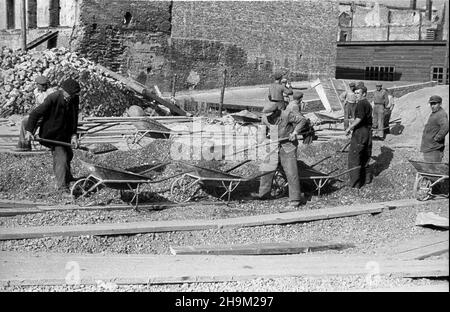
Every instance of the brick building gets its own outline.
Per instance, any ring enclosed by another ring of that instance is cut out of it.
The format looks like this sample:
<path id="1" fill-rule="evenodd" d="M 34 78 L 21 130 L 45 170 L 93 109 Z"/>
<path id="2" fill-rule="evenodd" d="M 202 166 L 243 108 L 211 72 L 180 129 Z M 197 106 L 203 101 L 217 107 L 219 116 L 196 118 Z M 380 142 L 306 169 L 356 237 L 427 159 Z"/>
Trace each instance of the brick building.
<path id="1" fill-rule="evenodd" d="M 156 84 L 164 91 L 168 91 L 176 74 L 176 89 L 199 89 L 220 87 L 222 72 L 225 67 L 228 73 L 227 86 L 262 84 L 269 82 L 271 73 L 277 70 L 285 70 L 293 80 L 308 79 L 319 77 L 335 77 L 336 44 L 338 17 L 338 3 L 334 0 L 262 1 L 162 1 L 140 0 L 27 0 L 27 41 L 33 40 L 49 30 L 59 30 L 57 40 L 37 48 L 65 46 L 113 70 L 132 77 L 145 84 L 151 85 Z M 1 0 L 0 5 L 0 44 L 20 49 L 21 36 L 20 27 L 20 0 Z"/>

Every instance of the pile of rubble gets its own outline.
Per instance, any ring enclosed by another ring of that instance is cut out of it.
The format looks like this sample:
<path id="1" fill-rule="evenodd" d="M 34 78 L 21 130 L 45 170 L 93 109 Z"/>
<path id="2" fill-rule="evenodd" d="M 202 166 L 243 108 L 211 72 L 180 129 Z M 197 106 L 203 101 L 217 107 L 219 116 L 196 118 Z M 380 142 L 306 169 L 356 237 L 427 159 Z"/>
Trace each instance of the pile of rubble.
<path id="1" fill-rule="evenodd" d="M 58 86 L 64 79 L 71 78 L 79 80 L 82 88 L 80 96 L 81 110 L 84 116 L 119 116 L 123 114 L 126 108 L 132 105 L 145 105 L 142 99 L 138 97 L 122 83 L 110 77 L 92 62 L 75 54 L 64 48 L 58 48 L 42 51 L 33 51 L 24 52 L 20 50 L 16 51 L 3 46 L 0 50 L 0 117 L 5 117 L 15 114 L 27 113 L 34 101 L 33 91 L 35 87 L 34 80 L 37 75 L 46 75 L 49 79 L 52 86 Z"/>

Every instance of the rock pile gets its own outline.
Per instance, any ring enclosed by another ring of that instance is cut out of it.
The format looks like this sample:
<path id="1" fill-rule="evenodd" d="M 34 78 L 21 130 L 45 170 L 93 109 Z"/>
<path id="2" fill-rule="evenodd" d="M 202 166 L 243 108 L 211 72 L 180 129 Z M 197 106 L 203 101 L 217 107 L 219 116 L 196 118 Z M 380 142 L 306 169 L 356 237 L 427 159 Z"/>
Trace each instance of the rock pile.
<path id="1" fill-rule="evenodd" d="M 122 83 L 110 77 L 100 69 L 92 62 L 75 54 L 64 48 L 58 48 L 42 51 L 32 51 L 24 52 L 20 50 L 16 51 L 3 46 L 0 50 L 0 117 L 5 117 L 15 114 L 26 114 L 34 101 L 33 91 L 35 87 L 34 80 L 37 75 L 46 75 L 49 79 L 52 86 L 58 86 L 64 79 L 73 78 L 78 80 L 82 88 L 80 96 L 81 112 L 86 116 L 121 116 L 129 105 L 149 106 L 138 97 Z"/>

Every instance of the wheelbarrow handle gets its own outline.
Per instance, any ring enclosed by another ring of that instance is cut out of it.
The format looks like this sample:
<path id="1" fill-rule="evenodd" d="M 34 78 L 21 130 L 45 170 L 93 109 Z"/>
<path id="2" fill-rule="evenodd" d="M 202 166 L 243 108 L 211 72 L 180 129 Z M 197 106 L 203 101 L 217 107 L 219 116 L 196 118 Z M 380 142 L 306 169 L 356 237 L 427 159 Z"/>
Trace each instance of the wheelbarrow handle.
<path id="1" fill-rule="evenodd" d="M 38 137 L 33 140 L 38 141 L 40 142 L 53 144 L 61 146 L 69 147 L 73 148 L 72 144 L 65 142 L 53 140 L 48 139 L 44 139 Z M 78 146 L 77 148 L 83 150 L 88 151 L 90 150 L 86 147 L 82 146 Z"/>

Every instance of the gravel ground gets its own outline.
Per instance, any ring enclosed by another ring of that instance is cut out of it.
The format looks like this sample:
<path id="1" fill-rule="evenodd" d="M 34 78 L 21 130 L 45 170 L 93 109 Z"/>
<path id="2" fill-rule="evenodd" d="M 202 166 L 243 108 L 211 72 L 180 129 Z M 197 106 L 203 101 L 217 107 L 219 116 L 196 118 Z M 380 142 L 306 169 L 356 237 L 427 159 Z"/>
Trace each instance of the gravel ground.
<path id="1" fill-rule="evenodd" d="M 365 289 L 390 288 L 400 287 L 427 286 L 448 286 L 448 280 L 413 279 L 405 278 L 396 278 L 385 276 L 380 276 L 370 281 L 364 276 L 331 276 L 324 278 L 309 278 L 299 277 L 268 279 L 261 278 L 244 281 L 237 281 L 218 283 L 192 283 L 157 285 L 118 285 L 111 283 L 99 283 L 95 285 L 63 286 L 14 286 L 0 287 L 0 291 L 13 292 L 18 292 L 22 291 L 31 292 L 108 292 L 112 291 L 117 292 L 314 292 L 345 291 Z"/>
<path id="2" fill-rule="evenodd" d="M 304 223 L 245 228 L 108 236 L 56 237 L 7 241 L 0 242 L 0 250 L 30 252 L 99 253 L 115 254 L 120 253 L 169 254 L 169 246 L 225 244 L 290 241 L 329 241 L 355 244 L 355 247 L 339 251 L 323 251 L 318 254 L 356 254 L 377 255 L 384 254 L 390 246 L 435 232 L 431 229 L 415 226 L 414 222 L 418 213 L 431 211 L 439 215 L 448 217 L 448 205 L 444 203 L 438 204 L 431 201 L 426 206 L 401 208 L 375 215 L 365 215 Z M 83 224 L 126 222 L 149 220 L 200 219 L 224 218 L 282 212 L 286 209 L 287 198 L 266 201 L 246 200 L 242 198 L 233 201 L 228 205 L 197 205 L 138 211 L 129 210 L 115 211 L 91 210 L 85 211 L 50 211 L 42 213 L 0 218 L 0 227 Z M 320 198 L 315 197 L 297 210 L 324 208 L 348 204 L 378 202 L 398 199 L 411 198 L 415 171 L 405 159 L 417 158 L 416 151 L 405 149 L 393 150 L 383 142 L 374 142 L 373 154 L 375 158 L 372 167 L 374 178 L 371 184 L 356 192 L 339 182 L 332 184 Z M 125 286 L 103 285 L 78 287 L 5 287 L 4 291 L 224 291 L 328 291 L 367 288 L 364 277 L 331 277 L 323 279 L 302 278 L 276 279 L 258 279 L 249 281 L 218 283 L 184 284 L 149 286 L 129 285 Z M 61 198 L 51 192 L 51 161 L 48 156 L 29 158 L 22 158 L 0 153 L 0 198 L 17 200 L 21 199 L 44 200 L 57 204 Z M 123 168 L 141 165 L 150 160 L 167 160 L 167 148 L 161 140 L 146 148 L 133 153 L 117 152 L 88 158 L 104 165 Z M 347 154 L 336 153 L 346 142 L 336 142 L 325 144 L 316 144 L 300 149 L 299 158 L 309 165 L 328 155 L 333 157 L 316 167 L 323 172 L 329 172 L 336 168 L 346 168 Z M 392 287 L 408 285 L 432 285 L 443 282 L 424 279 L 399 279 L 391 277 L 382 277 L 377 287 Z M 96 194 L 96 203 L 122 203 L 117 190 L 105 189 Z M 232 163 L 203 162 L 199 165 L 222 169 L 232 167 Z M 238 174 L 245 175 L 255 171 L 256 165 L 250 162 L 239 170 Z M 84 174 L 81 164 L 76 157 L 73 163 L 75 176 Z M 168 166 L 161 175 L 166 177 L 179 172 L 180 168 Z M 154 194 L 153 200 L 160 201 L 170 200 L 161 192 L 158 196 Z M 160 189 L 166 189 L 169 184 L 155 185 Z M 204 199 L 215 200 L 203 191 Z M 77 157 L 88 155 L 77 152 Z"/>

